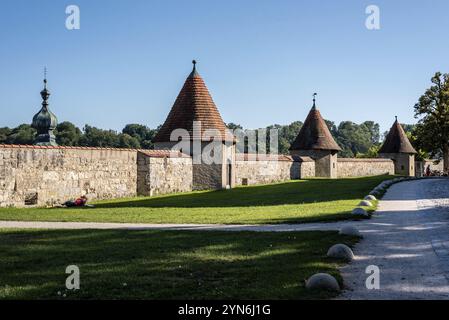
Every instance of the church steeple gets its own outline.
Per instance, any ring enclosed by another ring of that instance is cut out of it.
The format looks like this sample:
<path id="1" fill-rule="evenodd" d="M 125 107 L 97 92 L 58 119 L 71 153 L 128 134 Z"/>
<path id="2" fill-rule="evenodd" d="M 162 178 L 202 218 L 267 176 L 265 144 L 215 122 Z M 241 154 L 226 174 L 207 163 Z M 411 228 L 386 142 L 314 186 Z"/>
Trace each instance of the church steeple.
<path id="1" fill-rule="evenodd" d="M 49 105 L 48 101 L 50 94 L 49 90 L 47 89 L 47 85 L 46 68 L 44 71 L 44 89 L 40 93 L 43 100 L 42 103 L 42 107 L 38 113 L 33 117 L 32 126 L 37 131 L 37 135 L 34 142 L 35 145 L 50 146 L 55 146 L 57 145 L 55 137 L 53 132 L 56 128 L 57 124 L 57 117 L 49 110 L 48 105 Z"/>

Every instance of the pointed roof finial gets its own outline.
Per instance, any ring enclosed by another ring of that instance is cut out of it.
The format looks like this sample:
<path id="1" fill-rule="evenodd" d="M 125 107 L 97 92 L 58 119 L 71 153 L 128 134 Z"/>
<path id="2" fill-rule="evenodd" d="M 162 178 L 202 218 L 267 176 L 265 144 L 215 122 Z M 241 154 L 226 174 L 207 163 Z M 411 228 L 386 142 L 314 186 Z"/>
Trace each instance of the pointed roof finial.
<path id="1" fill-rule="evenodd" d="M 46 89 L 47 81 L 47 69 L 48 68 L 44 67 L 44 81 L 43 79 L 44 84 L 44 88 Z"/>
<path id="2" fill-rule="evenodd" d="M 192 72 L 190 73 L 189 77 L 193 77 L 198 75 L 197 71 L 196 70 L 196 66 L 197 62 L 196 60 L 192 60 L 193 68 Z"/>
<path id="3" fill-rule="evenodd" d="M 313 96 L 313 104 L 312 108 L 314 108 L 315 110 L 316 106 L 316 99 L 317 93 L 314 93 Z"/>

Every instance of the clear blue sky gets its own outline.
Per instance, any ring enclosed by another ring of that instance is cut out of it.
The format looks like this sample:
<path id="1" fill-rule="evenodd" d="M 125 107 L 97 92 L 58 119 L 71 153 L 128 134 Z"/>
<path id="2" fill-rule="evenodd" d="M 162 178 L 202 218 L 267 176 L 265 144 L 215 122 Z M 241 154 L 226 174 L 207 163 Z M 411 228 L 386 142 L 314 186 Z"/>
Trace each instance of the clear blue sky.
<path id="1" fill-rule="evenodd" d="M 310 109 L 312 93 L 319 92 L 318 105 L 325 118 L 336 122 L 373 120 L 380 123 L 382 130 L 388 129 L 397 114 L 401 122 L 414 123 L 413 105 L 428 86 L 434 71 L 449 72 L 449 18 L 449 0 L 419 1 L 392 0 L 384 1 L 338 1 L 194 0 L 190 1 L 110 0 L 37 1 L 1 0 L 0 21 L 0 126 L 15 126 L 21 123 L 29 123 L 40 107 L 43 67 L 47 65 L 51 108 L 61 121 L 69 120 L 81 127 L 86 123 L 103 128 L 120 130 L 126 123 L 139 123 L 155 127 L 163 122 L 191 68 L 191 59 L 198 59 L 198 67 L 225 121 L 239 123 L 248 128 L 263 127 L 270 124 L 285 124 L 304 119 Z M 81 29 L 69 31 L 65 27 L 65 7 L 71 4 L 79 5 L 81 12 Z M 371 31 L 365 28 L 365 7 L 373 3 L 380 7 L 381 30 Z"/>

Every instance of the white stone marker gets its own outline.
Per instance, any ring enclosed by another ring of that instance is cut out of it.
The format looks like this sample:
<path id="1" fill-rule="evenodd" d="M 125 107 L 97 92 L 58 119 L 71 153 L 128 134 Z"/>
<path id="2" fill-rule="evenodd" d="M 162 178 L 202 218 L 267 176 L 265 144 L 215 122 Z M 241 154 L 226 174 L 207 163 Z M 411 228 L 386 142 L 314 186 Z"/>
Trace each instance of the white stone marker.
<path id="1" fill-rule="evenodd" d="M 367 200 L 362 200 L 358 205 L 358 206 L 362 206 L 369 207 L 373 206 L 371 202 Z"/>
<path id="2" fill-rule="evenodd" d="M 352 210 L 352 214 L 356 215 L 367 216 L 369 215 L 367 211 L 365 209 L 361 208 L 356 208 Z"/>
<path id="3" fill-rule="evenodd" d="M 354 255 L 351 249 L 347 245 L 343 244 L 335 244 L 337 245 L 333 245 L 328 251 L 326 256 L 339 259 L 342 259 L 346 261 L 352 261 L 354 257 Z"/>
<path id="4" fill-rule="evenodd" d="M 342 227 L 339 232 L 340 235 L 359 236 L 360 237 L 361 235 L 358 229 L 353 226 L 349 225 Z"/>
<path id="5" fill-rule="evenodd" d="M 313 275 L 307 280 L 306 281 L 306 288 L 311 290 L 316 289 L 321 290 L 340 291 L 340 289 L 339 285 L 337 281 L 334 277 L 329 274 L 325 273 L 318 273 Z"/>

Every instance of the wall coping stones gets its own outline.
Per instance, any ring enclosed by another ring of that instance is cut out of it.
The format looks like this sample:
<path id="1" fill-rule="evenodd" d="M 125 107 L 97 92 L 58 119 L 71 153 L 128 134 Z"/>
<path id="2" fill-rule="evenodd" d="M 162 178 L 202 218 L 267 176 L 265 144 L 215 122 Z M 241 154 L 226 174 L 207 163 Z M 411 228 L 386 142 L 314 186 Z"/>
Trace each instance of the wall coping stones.
<path id="1" fill-rule="evenodd" d="M 140 149 L 124 148 L 102 147 L 94 147 L 72 146 L 49 146 L 27 145 L 16 145 L 0 144 L 0 148 L 23 149 L 27 149 L 40 150 L 44 149 L 61 150 L 83 150 L 106 151 L 130 151 L 139 152 L 144 154 L 150 157 L 155 157 L 164 158 L 169 157 L 186 158 L 190 158 L 190 156 L 180 152 L 168 150 L 160 150 Z"/>
<path id="2" fill-rule="evenodd" d="M 311 158 L 306 156 L 298 156 L 284 155 L 278 154 L 280 155 L 272 154 L 257 154 L 241 153 L 237 153 L 235 157 L 237 162 L 238 161 L 279 161 L 302 162 L 313 162 L 315 161 Z"/>
<path id="3" fill-rule="evenodd" d="M 392 162 L 392 160 L 391 159 L 373 158 L 337 158 L 337 162 Z"/>

